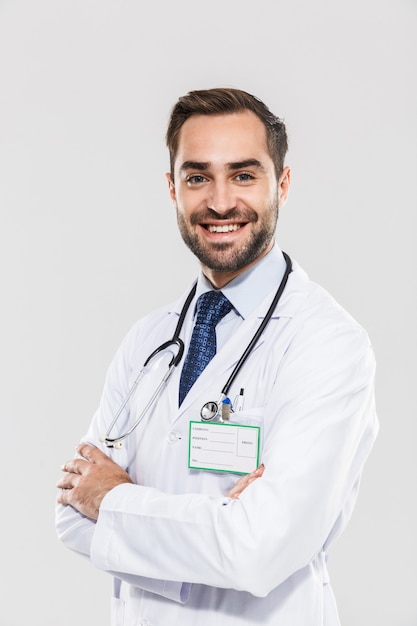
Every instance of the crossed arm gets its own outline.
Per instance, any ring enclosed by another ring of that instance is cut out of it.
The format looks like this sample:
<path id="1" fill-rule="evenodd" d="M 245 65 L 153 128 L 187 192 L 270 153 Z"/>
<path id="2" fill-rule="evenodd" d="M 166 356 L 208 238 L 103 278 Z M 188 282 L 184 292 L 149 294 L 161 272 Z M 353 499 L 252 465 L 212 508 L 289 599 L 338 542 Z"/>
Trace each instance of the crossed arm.
<path id="1" fill-rule="evenodd" d="M 79 457 L 66 462 L 61 468 L 64 474 L 56 485 L 60 490 L 57 500 L 61 504 L 68 504 L 84 515 L 94 520 L 98 518 L 101 503 L 106 494 L 112 489 L 120 484 L 133 482 L 128 473 L 124 470 L 100 450 L 90 444 L 80 444 L 77 449 Z M 260 465 L 255 471 L 240 478 L 226 495 L 236 500 L 247 486 L 263 474 L 264 466 Z"/>
<path id="2" fill-rule="evenodd" d="M 214 497 L 201 493 L 165 493 L 156 487 L 140 487 L 140 476 L 133 479 L 103 452 L 87 443 L 78 447 L 78 457 L 64 464 L 62 477 L 58 483 L 60 504 L 72 506 L 58 508 L 57 526 L 60 537 L 67 547 L 90 558 L 95 566 L 131 583 L 134 573 L 136 586 L 163 595 L 160 581 L 181 581 L 246 591 L 262 597 L 309 563 L 344 527 L 354 504 L 360 474 L 378 430 L 373 397 L 374 358 L 366 337 L 361 332 L 342 325 L 335 329 L 331 326 L 312 334 L 307 326 L 286 357 L 286 362 L 264 408 L 266 433 L 262 457 L 266 467 L 239 480 L 225 496 Z M 96 424 L 86 438 L 93 442 L 100 426 Z M 164 548 L 155 553 L 153 546 L 160 541 Z M 108 532 L 115 528 L 122 528 L 124 532 Z M 175 542 L 163 538 L 176 536 Z M 97 525 L 87 522 L 98 519 Z M 253 488 L 246 489 L 253 480 Z"/>

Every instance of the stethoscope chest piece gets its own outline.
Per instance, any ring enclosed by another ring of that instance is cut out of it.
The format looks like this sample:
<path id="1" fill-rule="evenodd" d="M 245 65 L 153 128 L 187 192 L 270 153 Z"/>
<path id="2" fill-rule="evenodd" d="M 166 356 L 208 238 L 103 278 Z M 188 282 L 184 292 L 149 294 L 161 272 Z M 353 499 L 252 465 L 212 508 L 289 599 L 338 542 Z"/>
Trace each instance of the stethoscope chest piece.
<path id="1" fill-rule="evenodd" d="M 202 421 L 216 421 L 220 420 L 219 405 L 216 401 L 209 401 L 203 405 L 200 411 L 200 416 Z"/>

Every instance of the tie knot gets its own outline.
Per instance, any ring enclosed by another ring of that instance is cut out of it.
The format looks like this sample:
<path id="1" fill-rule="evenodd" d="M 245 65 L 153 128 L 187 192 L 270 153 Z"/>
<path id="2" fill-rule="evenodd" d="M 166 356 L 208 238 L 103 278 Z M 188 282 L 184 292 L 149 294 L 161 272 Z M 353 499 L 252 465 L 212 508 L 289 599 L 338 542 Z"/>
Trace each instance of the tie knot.
<path id="1" fill-rule="evenodd" d="M 197 305 L 197 315 L 196 324 L 203 324 L 216 326 L 219 321 L 228 313 L 232 310 L 232 305 L 228 299 L 223 295 L 221 291 L 210 291 L 205 293 L 204 293 L 198 298 Z"/>

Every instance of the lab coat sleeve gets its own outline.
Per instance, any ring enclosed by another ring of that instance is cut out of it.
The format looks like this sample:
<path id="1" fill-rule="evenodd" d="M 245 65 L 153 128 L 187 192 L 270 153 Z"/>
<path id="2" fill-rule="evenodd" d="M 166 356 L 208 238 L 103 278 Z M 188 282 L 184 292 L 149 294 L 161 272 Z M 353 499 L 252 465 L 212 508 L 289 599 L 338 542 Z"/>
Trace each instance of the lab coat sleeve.
<path id="1" fill-rule="evenodd" d="M 70 506 L 66 505 L 57 505 L 56 516 L 56 527 L 59 538 L 66 547 L 86 558 L 90 559 L 91 546 L 95 528 L 95 522 L 82 515 Z M 120 572 L 108 571 L 108 573 L 119 579 L 127 582 L 132 585 L 180 603 L 184 603 L 188 598 L 190 590 L 190 585 L 179 582 L 154 579 L 144 576 L 139 576 Z"/>
<path id="2" fill-rule="evenodd" d="M 111 457 L 113 452 L 98 441 L 98 433 L 106 432 L 110 419 L 115 413 L 126 394 L 129 378 L 132 372 L 132 360 L 131 347 L 140 342 L 140 335 L 141 323 L 137 323 L 125 338 L 116 354 L 108 371 L 100 406 L 93 420 L 89 430 L 82 440 L 98 447 Z M 57 504 L 55 516 L 56 531 L 59 539 L 66 547 L 88 559 L 91 557 L 91 548 L 96 526 L 96 522 L 84 516 L 71 506 Z M 122 572 L 115 572 L 108 571 L 118 578 L 143 589 L 182 603 L 188 598 L 189 585 L 174 581 L 167 581 Z M 123 455 L 119 452 L 112 458 L 127 470 Z"/>
<path id="3" fill-rule="evenodd" d="M 373 396 L 374 358 L 366 333 L 355 324 L 334 321 L 330 315 L 329 323 L 307 323 L 299 328 L 277 370 L 276 382 L 265 407 L 265 414 L 271 418 L 265 431 L 262 461 L 266 466 L 263 476 L 250 485 L 237 500 L 200 494 L 171 495 L 152 488 L 127 484 L 118 486 L 108 493 L 102 503 L 91 546 L 91 560 L 100 569 L 139 575 L 147 574 L 156 579 L 183 581 L 247 591 L 257 596 L 264 596 L 296 572 L 310 563 L 337 531 L 337 526 L 350 510 L 363 467 L 373 444 L 378 429 Z"/>

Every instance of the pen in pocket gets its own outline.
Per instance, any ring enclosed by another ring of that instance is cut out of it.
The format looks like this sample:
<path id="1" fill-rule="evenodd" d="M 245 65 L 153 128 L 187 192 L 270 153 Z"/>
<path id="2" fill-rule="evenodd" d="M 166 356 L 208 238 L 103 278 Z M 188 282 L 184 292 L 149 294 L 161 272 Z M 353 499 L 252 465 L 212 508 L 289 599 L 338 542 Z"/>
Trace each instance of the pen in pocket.
<path id="1" fill-rule="evenodd" d="M 233 404 L 233 408 L 235 412 L 238 412 L 243 410 L 244 398 L 244 388 L 241 388 L 239 394 L 237 395 Z"/>

